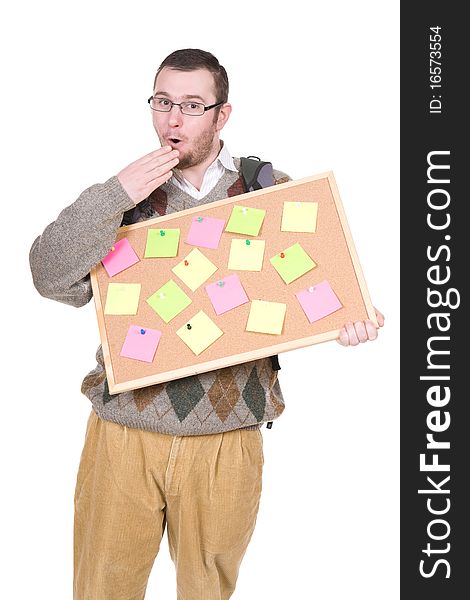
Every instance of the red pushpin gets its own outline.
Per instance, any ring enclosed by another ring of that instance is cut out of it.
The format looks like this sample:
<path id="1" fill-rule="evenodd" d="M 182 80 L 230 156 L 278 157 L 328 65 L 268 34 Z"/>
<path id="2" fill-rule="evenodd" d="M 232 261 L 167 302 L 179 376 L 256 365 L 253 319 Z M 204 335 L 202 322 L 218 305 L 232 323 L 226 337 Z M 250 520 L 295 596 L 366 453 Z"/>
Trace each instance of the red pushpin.
<path id="1" fill-rule="evenodd" d="M 280 255 L 281 258 L 285 258 L 285 256 L 284 252 L 281 252 Z"/>
<path id="2" fill-rule="evenodd" d="M 186 266 L 190 265 L 189 264 L 189 263 L 186 259 L 184 262 L 185 267 Z"/>

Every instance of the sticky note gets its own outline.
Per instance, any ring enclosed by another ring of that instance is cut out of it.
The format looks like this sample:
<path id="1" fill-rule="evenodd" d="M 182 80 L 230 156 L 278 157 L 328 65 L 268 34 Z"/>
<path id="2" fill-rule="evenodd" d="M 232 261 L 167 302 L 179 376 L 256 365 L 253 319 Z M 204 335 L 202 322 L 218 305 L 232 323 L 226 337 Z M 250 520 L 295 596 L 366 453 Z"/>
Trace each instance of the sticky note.
<path id="1" fill-rule="evenodd" d="M 177 256 L 180 236 L 180 229 L 155 229 L 153 228 L 148 230 L 146 246 L 144 256 L 145 258 L 156 257 L 173 257 Z"/>
<path id="2" fill-rule="evenodd" d="M 235 205 L 232 210 L 230 218 L 226 227 L 225 231 L 235 233 L 246 235 L 257 236 L 259 232 L 265 216 L 266 211 L 262 209 L 241 206 Z"/>
<path id="3" fill-rule="evenodd" d="M 316 230 L 318 207 L 318 202 L 284 202 L 281 226 L 281 231 L 292 232 L 297 232 L 314 233 Z"/>
<path id="4" fill-rule="evenodd" d="M 310 323 L 312 323 L 336 311 L 342 307 L 341 303 L 327 280 L 325 280 L 295 294 L 300 303 Z"/>
<path id="5" fill-rule="evenodd" d="M 273 334 L 281 334 L 285 317 L 286 309 L 286 304 L 259 300 L 253 300 L 251 304 L 250 311 L 246 327 L 246 331 Z"/>
<path id="6" fill-rule="evenodd" d="M 193 352 L 194 354 L 198 355 L 224 334 L 215 323 L 201 310 L 179 329 L 175 332 Z"/>
<path id="7" fill-rule="evenodd" d="M 135 315 L 137 312 L 141 288 L 141 284 L 121 283 L 109 283 L 107 293 L 104 314 L 111 315 Z"/>
<path id="8" fill-rule="evenodd" d="M 172 270 L 193 292 L 205 282 L 217 270 L 217 266 L 212 263 L 202 252 L 195 248 L 182 261 L 172 268 Z"/>
<path id="9" fill-rule="evenodd" d="M 218 247 L 221 236 L 226 222 L 223 220 L 205 216 L 195 216 L 192 220 L 186 243 L 196 246 L 214 249 Z"/>
<path id="10" fill-rule="evenodd" d="M 108 254 L 102 259 L 102 263 L 108 274 L 111 277 L 124 270 L 136 263 L 139 262 L 139 258 L 132 247 L 127 238 L 123 238 L 116 242 Z"/>
<path id="11" fill-rule="evenodd" d="M 270 259 L 271 263 L 285 282 L 288 284 L 300 277 L 315 267 L 316 267 L 316 264 L 303 249 L 298 242 Z"/>
<path id="12" fill-rule="evenodd" d="M 170 321 L 193 302 L 178 285 L 171 279 L 146 300 L 147 302 L 163 320 L 167 323 Z"/>
<path id="13" fill-rule="evenodd" d="M 229 270 L 237 270 L 258 271 L 262 270 L 264 254 L 265 244 L 264 240 L 233 239 L 231 243 L 228 266 Z"/>
<path id="14" fill-rule="evenodd" d="M 144 327 L 133 325 L 129 327 L 123 346 L 119 355 L 123 357 L 149 362 L 153 361 L 162 333 L 161 331 Z"/>
<path id="15" fill-rule="evenodd" d="M 217 315 L 222 314 L 249 301 L 249 300 L 237 274 L 232 274 L 205 287 L 214 309 Z"/>

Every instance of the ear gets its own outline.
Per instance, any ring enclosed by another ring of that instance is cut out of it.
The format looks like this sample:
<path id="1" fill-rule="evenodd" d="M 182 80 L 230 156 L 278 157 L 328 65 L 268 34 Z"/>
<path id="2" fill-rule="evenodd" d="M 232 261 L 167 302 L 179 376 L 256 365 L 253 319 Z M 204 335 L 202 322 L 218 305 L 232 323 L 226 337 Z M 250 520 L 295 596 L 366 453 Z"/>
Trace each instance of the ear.
<path id="1" fill-rule="evenodd" d="M 216 125 L 216 130 L 219 131 L 223 128 L 228 120 L 232 110 L 232 107 L 230 103 L 225 103 L 220 107 Z"/>

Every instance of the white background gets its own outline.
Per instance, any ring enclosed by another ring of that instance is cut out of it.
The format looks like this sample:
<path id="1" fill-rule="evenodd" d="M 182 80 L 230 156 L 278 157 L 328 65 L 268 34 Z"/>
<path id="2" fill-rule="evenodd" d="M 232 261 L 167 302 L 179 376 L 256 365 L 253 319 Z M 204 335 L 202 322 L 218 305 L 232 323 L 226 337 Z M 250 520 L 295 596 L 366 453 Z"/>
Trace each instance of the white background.
<path id="1" fill-rule="evenodd" d="M 399 3 L 366 1 L 290 2 L 162 2 L 62 2 L 17 2 L 2 19 L 0 40 L 2 59 L 2 255 L 3 377 L 1 442 L 1 538 L 3 561 L 0 596 L 12 600 L 28 598 L 71 599 L 73 502 L 74 486 L 90 405 L 79 389 L 83 376 L 95 366 L 94 354 L 99 341 L 93 302 L 79 310 L 41 298 L 32 285 L 27 256 L 34 238 L 89 185 L 106 180 L 125 165 L 158 147 L 146 99 L 151 94 L 154 74 L 162 59 L 177 48 L 198 47 L 213 52 L 228 71 L 233 112 L 222 136 L 234 156 L 255 154 L 297 179 L 333 170 L 373 303 L 387 316 L 377 341 L 352 349 L 330 342 L 281 355 L 281 379 L 287 407 L 270 431 L 263 427 L 265 461 L 262 498 L 256 529 L 242 564 L 234 600 L 302 598 L 328 600 L 350 598 L 391 600 L 398 598 L 399 554 L 398 422 L 399 236 L 398 70 Z M 149 582 L 146 599 L 176 600 L 174 571 L 165 536 Z M 287 97 L 292 109 L 280 109 Z"/>

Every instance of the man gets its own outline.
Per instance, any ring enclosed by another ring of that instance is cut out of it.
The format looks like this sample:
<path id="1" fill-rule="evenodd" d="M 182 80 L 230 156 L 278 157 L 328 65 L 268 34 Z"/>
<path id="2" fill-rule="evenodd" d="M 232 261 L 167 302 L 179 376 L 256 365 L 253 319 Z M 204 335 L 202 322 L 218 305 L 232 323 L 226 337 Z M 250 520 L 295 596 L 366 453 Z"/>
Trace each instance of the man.
<path id="1" fill-rule="evenodd" d="M 226 600 L 233 594 L 242 559 L 254 530 L 261 491 L 263 457 L 261 425 L 278 417 L 285 408 L 281 390 L 269 358 L 111 396 L 107 385 L 102 351 L 99 347 L 96 368 L 84 378 L 82 390 L 93 403 L 78 474 L 75 498 L 74 554 L 74 600 L 135 600 L 144 598 L 148 578 L 166 526 L 171 557 L 176 567 L 178 598 L 182 600 Z M 231 113 L 226 71 L 211 53 L 188 48 L 171 53 L 158 68 L 150 104 L 154 126 L 162 147 L 130 164 L 104 183 L 87 188 L 35 241 L 29 254 L 34 282 L 41 295 L 79 307 L 92 298 L 89 271 L 111 250 L 119 226 L 203 204 L 245 192 L 238 158 L 233 158 L 219 136 Z M 371 321 L 345 324 L 338 341 L 346 346 L 376 338 L 377 330 Z M 290 179 L 282 172 L 273 170 L 275 184 Z"/>

